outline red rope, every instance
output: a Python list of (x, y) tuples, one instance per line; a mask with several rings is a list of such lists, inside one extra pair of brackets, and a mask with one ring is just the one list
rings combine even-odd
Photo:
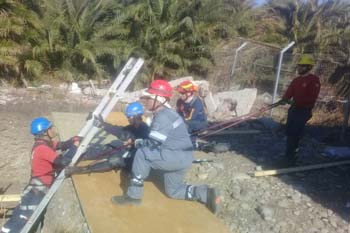
[[(211, 135), (213, 135), (226, 129), (239, 124), (254, 117), (258, 116), (263, 113), (273, 108), (278, 106), (280, 104), (275, 103), (267, 106), (260, 109), (256, 112), (247, 114), (233, 119), (218, 123), (196, 133), (197, 134), (204, 133), (198, 137), (200, 138), (205, 138)], [(210, 132), (208, 132), (208, 130), (217, 128), (224, 125), (227, 125), (217, 130)]]

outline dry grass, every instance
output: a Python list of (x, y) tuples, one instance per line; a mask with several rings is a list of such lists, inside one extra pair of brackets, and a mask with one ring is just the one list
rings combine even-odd
[(335, 102), (336, 101), (329, 101), (331, 102), (322, 103), (318, 103), (314, 109), (313, 112), (313, 117), (307, 122), (311, 125), (320, 125), (332, 127), (335, 126), (341, 126), (343, 123), (344, 116), (343, 115), (343, 104)]

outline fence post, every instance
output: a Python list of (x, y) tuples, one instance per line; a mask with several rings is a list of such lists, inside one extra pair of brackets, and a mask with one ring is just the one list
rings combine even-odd
[[(284, 53), (296, 43), (293, 41), (290, 43), (285, 47), (281, 50), (279, 57), (278, 67), (276, 77), (275, 83), (273, 96), (272, 99), (272, 104), (273, 102), (274, 104), (277, 93), (278, 85), (280, 77), (280, 75), (282, 64)], [(272, 118), (273, 109), (271, 109), (270, 115)]]
[(346, 100), (344, 108), (344, 116), (342, 128), (340, 138), (341, 141), (344, 142), (346, 133), (346, 130), (348, 126), (349, 117), (350, 107), (350, 98), (349, 96)]
[(244, 42), (243, 44), (238, 47), (235, 51), (235, 52), (234, 60), (231, 72), (231, 78), (233, 78), (234, 73), (236, 64), (237, 62), (238, 56), (238, 52), (245, 47), (248, 43), (249, 42)]

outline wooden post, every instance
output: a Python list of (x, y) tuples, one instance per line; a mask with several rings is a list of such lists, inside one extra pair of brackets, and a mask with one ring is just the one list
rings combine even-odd
[(281, 174), (285, 174), (289, 173), (305, 171), (312, 170), (329, 167), (344, 165), (346, 165), (350, 164), (350, 160), (345, 160), (347, 161), (341, 161), (328, 163), (312, 165), (299, 167), (285, 168), (283, 169), (273, 170), (257, 171), (252, 174), (252, 176), (257, 177), (264, 176), (268, 176)]
[(340, 137), (341, 142), (342, 141), (346, 140), (345, 139), (346, 130), (348, 126), (349, 115), (350, 109), (350, 105), (349, 100), (350, 102), (350, 97), (348, 97), (345, 104), (344, 109), (344, 118), (343, 122), (342, 129)]
[(0, 195), (0, 203), (5, 202), (17, 202), (21, 200), (21, 195), (19, 194), (14, 194), (10, 195)]

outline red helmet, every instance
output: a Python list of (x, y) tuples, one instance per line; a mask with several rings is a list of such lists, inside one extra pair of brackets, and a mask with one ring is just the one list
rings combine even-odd
[(173, 95), (172, 90), (173, 90), (171, 86), (167, 81), (163, 80), (154, 80), (152, 82), (147, 90), (148, 93), (164, 97), (169, 98)]
[(180, 93), (190, 93), (194, 92), (198, 90), (196, 85), (195, 85), (190, 81), (187, 80), (182, 82), (178, 85), (177, 90)]

